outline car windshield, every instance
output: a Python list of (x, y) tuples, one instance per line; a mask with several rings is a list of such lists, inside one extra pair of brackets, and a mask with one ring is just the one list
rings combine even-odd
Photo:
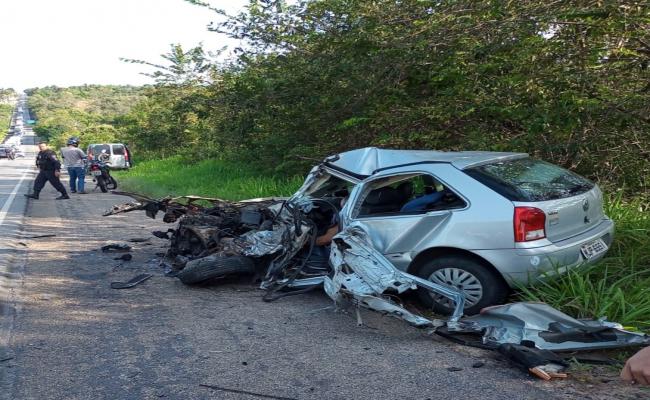
[(558, 166), (538, 160), (527, 158), (494, 163), (479, 166), (465, 170), (467, 174), (512, 201), (532, 202), (566, 198), (591, 190), (594, 186), (592, 182), (572, 172)]
[(323, 173), (314, 180), (309, 187), (305, 190), (305, 194), (313, 198), (343, 197), (347, 197), (351, 189), (354, 185), (350, 182), (335, 176), (328, 173)]

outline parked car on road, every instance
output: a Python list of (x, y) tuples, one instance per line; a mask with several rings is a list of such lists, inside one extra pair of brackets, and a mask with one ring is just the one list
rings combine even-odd
[(0, 158), (7, 158), (12, 160), (15, 159), (15, 152), (12, 146), (10, 146), (5, 144), (1, 144), (0, 147)]
[(107, 162), (110, 166), (111, 169), (129, 169), (132, 165), (132, 158), (130, 150), (125, 144), (119, 143), (107, 143), (103, 144), (90, 144), (87, 148), (86, 154), (91, 158), (96, 157), (103, 153), (107, 154), (109, 158)]

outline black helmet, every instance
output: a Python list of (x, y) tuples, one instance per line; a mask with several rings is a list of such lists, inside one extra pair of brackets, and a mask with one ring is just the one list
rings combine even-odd
[(79, 139), (75, 137), (72, 137), (68, 139), (67, 144), (68, 145), (78, 146), (79, 144)]

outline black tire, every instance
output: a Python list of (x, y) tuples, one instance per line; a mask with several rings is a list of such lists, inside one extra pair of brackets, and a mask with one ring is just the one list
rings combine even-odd
[(102, 193), (107, 193), (108, 191), (107, 185), (106, 182), (102, 176), (98, 176), (96, 177), (97, 185), (99, 186)]
[(109, 174), (107, 182), (107, 188), (110, 190), (116, 190), (118, 185), (117, 184), (116, 180), (111, 176)]
[[(459, 255), (447, 255), (434, 258), (421, 265), (416, 272), (418, 276), (436, 283), (463, 289), (466, 295), (466, 303), (464, 313), (468, 315), (477, 314), (482, 308), (498, 304), (502, 304), (511, 290), (502, 277), (489, 266), (479, 260), (471, 257)], [(447, 315), (451, 314), (453, 310), (451, 302), (440, 296), (432, 296), (431, 292), (422, 288), (418, 288), (418, 297), (425, 306), (430, 307), (436, 312)]]
[(254, 262), (249, 258), (241, 256), (220, 256), (212, 255), (188, 262), (184, 268), (176, 276), (185, 284), (197, 284), (213, 278), (234, 274), (250, 274), (254, 272)]

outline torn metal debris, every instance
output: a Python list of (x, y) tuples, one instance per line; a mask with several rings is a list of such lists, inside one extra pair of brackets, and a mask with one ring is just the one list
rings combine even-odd
[(412, 313), (397, 304), (386, 294), (390, 292), (400, 294), (408, 290), (415, 289), (421, 287), (449, 298), (455, 305), (454, 311), (447, 322), (448, 327), (455, 326), (463, 313), (464, 298), (460, 292), (431, 282), (398, 270), (384, 257), (372, 248), (372, 244), (366, 234), (360, 229), (352, 227), (343, 231), (335, 237), (330, 257), (330, 262), (333, 269), (333, 275), (324, 277), (324, 287), (326, 292), (337, 304), (349, 299), (359, 306), (400, 318), (417, 327), (434, 327), (441, 326), (440, 321), (434, 321)]
[(624, 330), (620, 324), (608, 321), (604, 318), (596, 320), (579, 320), (571, 317), (543, 303), (521, 302), (486, 308), (480, 314), (461, 319), (459, 332), (473, 332), (482, 334), (483, 343), (491, 347), (497, 347), (502, 344), (528, 344), (540, 349), (555, 351), (565, 351), (588, 350), (650, 345), (650, 336), (644, 334)]
[(110, 285), (111, 288), (116, 289), (125, 289), (134, 287), (138, 285), (151, 278), (154, 275), (148, 274), (139, 274), (130, 280), (126, 282), (112, 282)]
[(543, 350), (516, 344), (507, 343), (499, 345), (497, 351), (503, 355), (516, 365), (522, 368), (531, 374), (541, 379), (546, 380), (567, 378), (567, 374), (563, 372), (569, 367), (570, 364), (554, 353), (548, 350)]
[(127, 252), (131, 251), (132, 247), (125, 243), (110, 243), (112, 244), (105, 245), (101, 247), (102, 252)]

